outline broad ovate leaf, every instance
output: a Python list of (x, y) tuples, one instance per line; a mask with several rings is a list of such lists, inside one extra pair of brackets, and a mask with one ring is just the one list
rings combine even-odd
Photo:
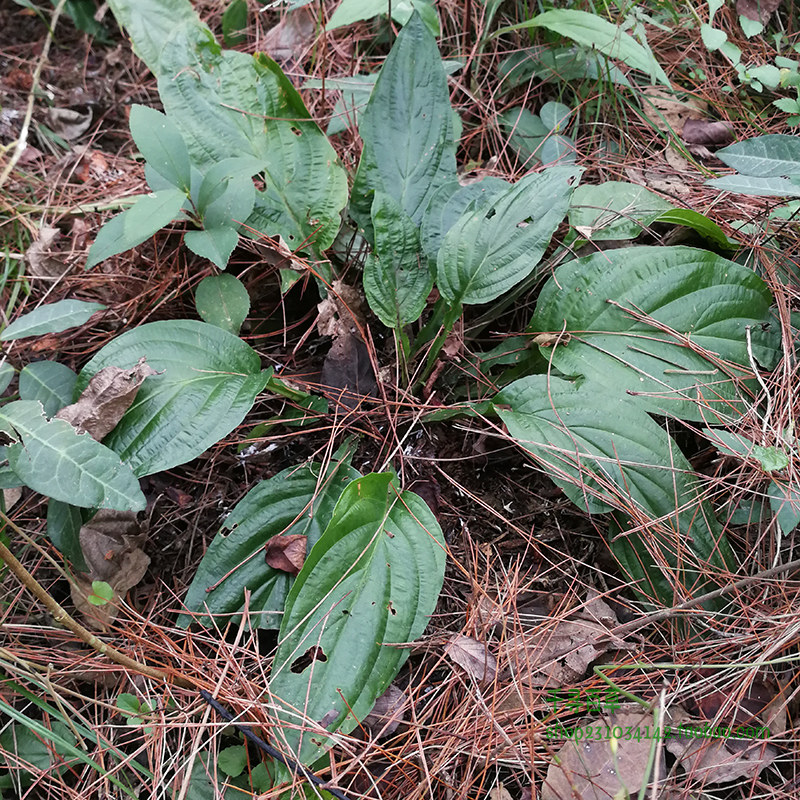
[(158, 374), (146, 379), (134, 402), (105, 441), (140, 476), (165, 470), (193, 459), (235, 429), (242, 421), (271, 374), (269, 370), (262, 371), (258, 355), (248, 345), (232, 334), (216, 326), (191, 320), (176, 320), (145, 324), (118, 337), (102, 348), (80, 373), (76, 392), (81, 392), (94, 374), (108, 365), (131, 370), (143, 356)]
[(185, 139), (194, 164), (203, 172), (232, 156), (255, 159), (263, 165), (264, 190), (256, 193), (254, 206), (246, 221), (252, 235), (282, 236), (293, 251), (303, 243), (321, 252), (331, 246), (340, 225), (340, 213), (347, 201), (347, 179), (333, 149), (304, 106), (301, 97), (274, 61), (262, 54), (253, 56), (233, 51), (221, 51), (201, 29), (180, 27), (166, 44), (160, 58), (159, 91), (169, 116), (174, 119)]
[(233, 510), (212, 542), (198, 568), (185, 600), (187, 612), (179, 617), (178, 624), (183, 628), (194, 622), (223, 627), (229, 622), (240, 625), (245, 607), (245, 590), (249, 591), (248, 618), (254, 627), (279, 628), (286, 598), (294, 579), (289, 573), (269, 567), (265, 559), (265, 545), (275, 537), (301, 535), (307, 537), (306, 548), (309, 553), (331, 520), (335, 504), (350, 481), (360, 476), (347, 459), (333, 463), (322, 476), (320, 464), (309, 464), (289, 468), (270, 479), (259, 482)]
[(540, 173), (527, 176), (488, 203), (473, 211), (465, 213), (446, 235), (438, 254), (437, 267), (437, 285), (442, 295), (451, 305), (487, 303), (503, 294), (530, 274), (541, 258), (555, 231), (567, 212), (570, 194), (582, 170), (572, 167), (555, 167)]
[(786, 176), (800, 175), (800, 141), (797, 136), (784, 134), (771, 134), (740, 141), (717, 151), (716, 155), (728, 166), (736, 170), (743, 175), (765, 179)]
[(50, 304), (44, 305), (24, 315), (6, 327), (0, 334), (0, 341), (9, 341), (26, 337), (60, 332), (86, 323), (96, 312), (103, 310), (107, 307), (101, 304), (77, 300), (62, 300)]
[(538, 375), (516, 381), (496, 395), (495, 404), (510, 406), (510, 411), (499, 407), (498, 412), (513, 439), (529, 452), (574, 503), (594, 514), (616, 508), (624, 514), (659, 523), (650, 524), (645, 534), (627, 531), (612, 549), (638, 553), (639, 566), (632, 576), (638, 578), (641, 591), (660, 584), (658, 576), (651, 578), (653, 560), (646, 548), (654, 546), (669, 567), (671, 585), (690, 586), (701, 580), (697, 566), (723, 568), (734, 563), (731, 549), (689, 464), (667, 432), (634, 403), (604, 391), (602, 386), (588, 380), (576, 385), (554, 377)]
[(359, 130), (364, 146), (351, 197), (350, 212), (362, 228), (369, 229), (373, 195), (376, 190), (390, 195), (416, 225), (420, 224), (430, 200), (442, 184), (456, 180), (455, 147), (453, 141), (453, 120), (446, 77), (435, 39), (416, 12), (399, 35), (383, 66), (367, 106), (362, 115)]
[(302, 763), (314, 763), (330, 744), (328, 732), (350, 733), (372, 708), (408, 656), (408, 650), (394, 645), (411, 642), (422, 634), (434, 610), (444, 577), (445, 552), (442, 532), (431, 510), (421, 498), (409, 491), (400, 492), (392, 484), (391, 474), (373, 474), (353, 480), (339, 499), (331, 522), (309, 554), (288, 596), (269, 688), (282, 726), (282, 737), (293, 757)]
[(683, 247), (640, 247), (606, 251), (570, 262), (559, 268), (541, 292), (529, 331), (570, 334), (567, 342), (541, 352), (565, 375), (584, 375), (614, 395), (634, 398), (643, 409), (697, 421), (715, 422), (740, 416), (753, 402), (749, 381), (754, 380), (747, 347), (748, 327), (754, 356), (764, 366), (771, 369), (780, 354), (777, 330), (769, 311), (773, 296), (764, 281), (751, 270), (709, 252)]
[(184, 242), (191, 251), (203, 258), (207, 258), (220, 269), (225, 269), (232, 253), (239, 241), (239, 235), (233, 227), (223, 226), (187, 232), (184, 237)]
[(81, 507), (140, 511), (146, 506), (145, 498), (130, 467), (123, 463), (115, 452), (91, 438), (88, 434), (80, 434), (67, 422), (57, 419), (46, 419), (40, 402), (19, 400), (0, 407), (0, 429), (9, 434), (17, 442), (7, 447), (6, 452), (11, 469), (32, 489), (57, 500)]
[(371, 309), (387, 327), (398, 328), (417, 320), (422, 313), (433, 285), (433, 277), (428, 267), (427, 257), (421, 252), (419, 232), (413, 222), (391, 196), (381, 192), (376, 192), (373, 200), (372, 219), (375, 237), (375, 253), (368, 256), (364, 266), (363, 279), (365, 293)]

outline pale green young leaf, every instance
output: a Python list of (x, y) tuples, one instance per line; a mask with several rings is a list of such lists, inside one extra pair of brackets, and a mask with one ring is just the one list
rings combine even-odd
[(174, 122), (161, 112), (145, 106), (134, 104), (131, 108), (129, 121), (131, 134), (140, 152), (147, 162), (151, 166), (174, 187), (181, 189), (185, 194), (189, 193), (191, 186), (191, 167), (188, 150), (181, 134)]
[(144, 241), (177, 218), (186, 199), (186, 193), (179, 188), (161, 190), (142, 197), (129, 209), (124, 214), (124, 235), (126, 239), (140, 243)]
[(105, 310), (106, 306), (101, 304), (76, 300), (62, 300), (54, 303), (43, 305), (24, 315), (8, 326), (0, 334), (0, 341), (9, 341), (32, 336), (37, 336), (50, 333), (58, 333), (84, 324), (98, 311)]

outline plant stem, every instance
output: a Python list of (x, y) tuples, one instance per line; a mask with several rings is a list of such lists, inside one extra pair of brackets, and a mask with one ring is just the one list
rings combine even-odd
[[(119, 665), (138, 672), (160, 682), (166, 681), (184, 689), (197, 689), (195, 682), (180, 674), (171, 674), (142, 663), (123, 654), (103, 641), (79, 623), (58, 603), (50, 595), (4, 544), (0, 541), (0, 558), (23, 586), (29, 590), (51, 613), (55, 621), (68, 629), (87, 645)], [(14, 532), (20, 529), (0, 510), (0, 517)]]

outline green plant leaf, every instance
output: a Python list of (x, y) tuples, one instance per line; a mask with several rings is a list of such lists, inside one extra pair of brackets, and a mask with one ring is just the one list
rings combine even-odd
[(441, 185), (456, 180), (455, 147), (453, 141), (453, 120), (447, 81), (435, 39), (416, 13), (401, 32), (382, 68), (368, 104), (362, 115), (359, 129), (364, 145), (351, 197), (350, 213), (362, 228), (370, 230), (373, 193), (380, 190), (392, 197), (418, 227), (430, 200)]
[(210, 545), (197, 570), (184, 602), (187, 612), (179, 617), (177, 625), (186, 628), (193, 622), (208, 625), (241, 624), (245, 603), (245, 589), (249, 590), (248, 618), (253, 627), (278, 628), (289, 589), (294, 579), (289, 573), (272, 568), (265, 560), (264, 549), (266, 542), (276, 536), (303, 535), (307, 537), (306, 552), (310, 552), (331, 520), (335, 504), (350, 481), (361, 476), (350, 464), (349, 455), (330, 465), (321, 479), (319, 464), (308, 464), (287, 469), (272, 478), (258, 483), (233, 510)]
[(712, 52), (721, 48), (728, 40), (727, 34), (722, 30), (714, 28), (708, 24), (703, 24), (699, 27), (703, 43), (708, 50)]
[[(61, 741), (74, 745), (77, 741), (67, 725), (58, 720), (53, 720), (50, 725), (53, 734), (50, 742), (41, 739), (34, 730), (24, 724), (16, 723), (7, 727), (0, 735), (0, 766), (13, 769), (24, 786), (28, 786), (34, 781), (34, 776), (24, 765), (29, 765), (38, 771), (60, 773), (76, 765), (74, 758), (69, 758), (70, 752), (68, 747), (61, 746)], [(21, 760), (22, 764), (18, 763), (17, 759)]]
[(235, 778), (242, 774), (247, 763), (247, 752), (245, 746), (241, 745), (235, 745), (223, 749), (219, 753), (217, 763), (219, 770), (229, 777)]
[(232, 153), (257, 160), (263, 165), (266, 189), (256, 193), (255, 205), (247, 221), (252, 237), (281, 235), (292, 250), (303, 244), (320, 252), (332, 244), (340, 225), (340, 213), (347, 201), (347, 178), (330, 143), (310, 117), (297, 91), (273, 60), (262, 54), (254, 56), (232, 51), (220, 51), (203, 28), (179, 28), (165, 45), (160, 58), (159, 91), (169, 116), (175, 120), (185, 139), (193, 161), (205, 173), (216, 163), (228, 159)]
[(800, 523), (800, 489), (795, 485), (780, 483), (773, 481), (770, 485), (767, 493), (772, 511), (778, 522), (783, 533), (787, 534), (792, 532)]
[(443, 297), (452, 305), (486, 303), (500, 296), (529, 275), (537, 265), (556, 229), (567, 212), (572, 187), (583, 170), (576, 168), (558, 167), (525, 177), (502, 194), (494, 197), (491, 203), (461, 217), (446, 235), (439, 251), (437, 265), (437, 285)]
[(124, 225), (123, 229), (125, 238), (130, 241), (136, 240), (137, 244), (143, 242), (177, 218), (186, 199), (186, 194), (182, 189), (175, 188), (158, 191), (142, 197), (129, 209), (124, 214)]
[(548, 132), (552, 131), (556, 133), (562, 132), (568, 125), (573, 112), (571, 108), (562, 103), (550, 101), (543, 105), (538, 115)]
[(401, 25), (406, 25), (416, 9), (433, 35), (438, 36), (440, 31), (438, 17), (433, 6), (421, 0), (401, 0), (389, 4), (389, 0), (342, 0), (332, 15), (326, 27), (326, 31), (332, 31), (358, 21), (370, 19), (379, 15), (387, 15), (391, 9), (392, 18)]
[(800, 196), (800, 186), (796, 185), (790, 178), (782, 177), (765, 178), (738, 174), (707, 180), (705, 184), (721, 191), (727, 191), (740, 194), (759, 196), (795, 197)]
[[(197, 197), (197, 210), (202, 218), (223, 196), (230, 195), (217, 208), (222, 209), (227, 208), (230, 213), (226, 216), (217, 211), (218, 216), (211, 219), (212, 224), (226, 223), (230, 224), (234, 218), (233, 211), (241, 223), (251, 212), (255, 196), (255, 190), (250, 180), (248, 186), (240, 183), (231, 187), (231, 181), (236, 178), (250, 178), (262, 170), (265, 165), (262, 160), (249, 157), (231, 157), (216, 163), (209, 169), (203, 178)], [(246, 197), (238, 197), (243, 191)]]
[(750, 407), (753, 375), (747, 350), (746, 326), (752, 326), (753, 353), (764, 366), (772, 368), (780, 354), (780, 344), (775, 330), (761, 331), (762, 324), (774, 328), (770, 311), (772, 295), (764, 281), (749, 269), (709, 252), (683, 247), (636, 247), (608, 251), (572, 261), (557, 269), (540, 294), (529, 331), (571, 334), (570, 342), (542, 352), (564, 375), (584, 375), (617, 397), (633, 397), (645, 410), (697, 421), (717, 421), (739, 416)]
[(195, 301), (198, 312), (204, 321), (236, 335), (250, 310), (250, 300), (248, 292), (239, 279), (232, 275), (226, 274), (205, 277), (197, 287)]
[(417, 320), (421, 315), (433, 285), (433, 277), (428, 267), (427, 258), (422, 252), (417, 227), (392, 197), (381, 192), (375, 192), (372, 210), (372, 219), (375, 237), (375, 254), (368, 256), (364, 266), (363, 277), (364, 290), (371, 309), (387, 327), (398, 328)]
[(561, 165), (574, 164), (577, 159), (577, 150), (572, 138), (557, 134), (548, 137), (543, 143), (539, 155), (543, 164), (548, 165)]
[(734, 454), (743, 458), (750, 457), (758, 461), (762, 468), (766, 472), (783, 470), (790, 464), (790, 458), (783, 452), (774, 447), (764, 447), (756, 444), (751, 440), (744, 436), (727, 431), (707, 428), (702, 432), (717, 449), (725, 448)]
[(188, 231), (184, 237), (184, 242), (189, 249), (200, 257), (207, 258), (220, 269), (225, 269), (232, 253), (239, 241), (239, 235), (233, 227), (220, 226), (198, 231)]
[(181, 134), (176, 125), (164, 114), (154, 109), (134, 103), (130, 111), (130, 130), (135, 143), (147, 162), (151, 166), (174, 187), (181, 189), (184, 194), (189, 194), (191, 187), (191, 167), (188, 150)]
[(86, 434), (80, 434), (67, 422), (58, 419), (46, 420), (39, 402), (19, 400), (0, 407), (0, 429), (12, 432), (19, 441), (7, 448), (7, 456), (12, 470), (33, 490), (66, 503), (84, 507), (139, 511), (145, 508), (146, 501), (129, 466), (121, 462), (118, 455)]
[[(422, 634), (434, 610), (444, 577), (445, 553), (442, 532), (426, 502), (411, 492), (398, 493), (391, 485), (391, 474), (373, 474), (354, 480), (343, 492), (330, 523), (308, 556), (287, 600), (270, 686), (289, 752), (302, 763), (314, 763), (329, 745), (327, 731), (351, 732), (389, 685), (408, 655), (408, 650), (390, 645), (413, 641)], [(310, 721), (298, 727), (301, 718)]]
[(4, 393), (16, 374), (16, 370), (6, 361), (2, 361), (0, 364), (0, 394)]
[(726, 165), (736, 170), (743, 175), (765, 178), (800, 175), (800, 139), (796, 136), (781, 134), (771, 134), (740, 141), (719, 150), (715, 153)]
[(132, 369), (143, 355), (151, 367), (159, 373), (147, 378), (139, 390), (134, 402), (104, 442), (121, 456), (139, 477), (168, 469), (192, 459), (226, 436), (240, 424), (269, 378), (271, 370), (261, 371), (260, 358), (251, 348), (237, 337), (215, 326), (191, 320), (177, 320), (144, 324), (118, 337), (102, 348), (80, 373), (76, 393), (81, 392), (96, 373), (107, 365)]
[(490, 202), (493, 198), (509, 188), (511, 184), (496, 177), (486, 177), (479, 181), (462, 186), (456, 181), (443, 185), (432, 197), (422, 221), (420, 235), (423, 246), (430, 259), (435, 261), (445, 235), (452, 228), (465, 212), (481, 208)]
[(688, 227), (694, 230), (705, 238), (726, 249), (734, 249), (739, 245), (726, 235), (720, 226), (701, 213), (693, 210), (671, 208), (658, 216), (655, 221)]
[(590, 49), (595, 49), (607, 56), (620, 60), (629, 66), (649, 74), (652, 80), (671, 88), (669, 79), (650, 51), (619, 27), (596, 15), (588, 12), (570, 9), (552, 9), (521, 23), (502, 28), (494, 33), (494, 38), (520, 29), (536, 27), (544, 27)]
[[(648, 519), (644, 533), (626, 533), (618, 542), (622, 556), (643, 592), (660, 585), (659, 570), (650, 566), (655, 559), (647, 554), (648, 543), (665, 559), (672, 574), (670, 585), (686, 587), (691, 594), (700, 593), (702, 566), (721, 568), (734, 565), (733, 554), (707, 501), (703, 499), (703, 485), (692, 475), (692, 469), (667, 432), (634, 403), (607, 393), (604, 387), (588, 380), (576, 385), (553, 377), (540, 375), (519, 380), (499, 392), (494, 403), (510, 405), (511, 410), (497, 409), (511, 436), (528, 451), (573, 502), (593, 514), (614, 508), (629, 516), (636, 515), (638, 525)], [(674, 602), (671, 590), (668, 597), (658, 596), (664, 603)], [(690, 547), (701, 567), (692, 562)], [(630, 568), (632, 560), (640, 566)]]
[(40, 402), (47, 417), (52, 417), (63, 407), (72, 403), (74, 388), (77, 381), (77, 375), (70, 368), (63, 364), (51, 361), (39, 361), (27, 365), (21, 372), (19, 378), (19, 393), (20, 399)]
[(189, 0), (109, 0), (108, 4), (120, 26), (124, 27), (132, 42), (134, 51), (155, 75), (160, 75), (160, 58), (165, 45), (176, 29), (185, 28), (205, 31), (207, 36), (211, 39), (211, 32), (200, 19)]
[(247, 36), (244, 33), (247, 27), (247, 20), (248, 12), (246, 0), (232, 0), (222, 15), (221, 22), (223, 34), (223, 39), (226, 47), (233, 47), (245, 41)]
[(110, 602), (114, 596), (114, 590), (107, 582), (96, 580), (92, 582), (92, 593), (87, 596), (87, 600), (91, 605), (98, 606), (103, 606)]
[(24, 315), (8, 326), (0, 334), (0, 341), (8, 341), (31, 336), (36, 336), (51, 333), (58, 333), (85, 324), (96, 312), (106, 309), (105, 305), (76, 300), (63, 300), (44, 305)]
[(90, 515), (88, 511), (85, 516), (79, 508), (69, 503), (50, 498), (47, 509), (47, 534), (49, 539), (64, 557), (68, 559), (75, 569), (82, 571), (88, 571), (80, 542), (80, 531), (81, 527)]
[(135, 695), (125, 692), (119, 695), (116, 700), (116, 707), (126, 715), (136, 715), (140, 713), (141, 709), (141, 705), (139, 700)]
[(665, 212), (673, 208), (671, 204), (642, 186), (625, 182), (612, 181), (597, 185), (581, 185), (572, 194), (569, 216), (570, 225), (578, 230), (581, 237), (595, 241), (634, 239)]
[(541, 160), (539, 151), (548, 134), (549, 130), (539, 116), (522, 107), (516, 107), (498, 115), (497, 119), (504, 133), (509, 136), (509, 144), (522, 162), (527, 162), (532, 158), (537, 161)]

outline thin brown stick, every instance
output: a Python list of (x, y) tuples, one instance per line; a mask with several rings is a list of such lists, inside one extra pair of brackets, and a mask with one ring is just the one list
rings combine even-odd
[[(162, 670), (147, 665), (125, 655), (103, 641), (79, 623), (58, 603), (50, 595), (4, 544), (0, 541), (0, 558), (23, 586), (29, 590), (50, 612), (56, 622), (63, 625), (87, 645), (119, 665), (138, 672), (160, 682), (169, 682), (181, 688), (190, 689), (197, 689), (195, 682), (180, 674), (170, 674)], [(20, 529), (0, 510), (0, 518), (15, 532)]]

